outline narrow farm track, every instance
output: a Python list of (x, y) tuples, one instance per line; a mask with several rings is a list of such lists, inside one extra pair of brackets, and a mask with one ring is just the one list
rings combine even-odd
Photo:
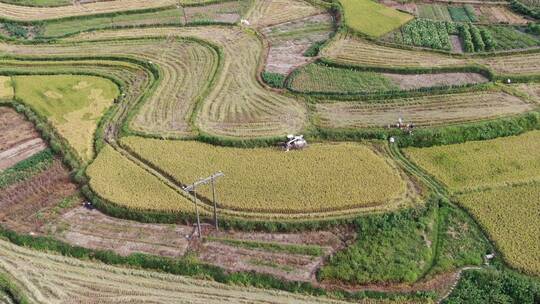
[(144, 0), (113, 0), (111, 1), (96, 2), (85, 4), (80, 4), (58, 7), (33, 7), (16, 5), (0, 2), (0, 18), (18, 21), (30, 21), (47, 20), (81, 16), (128, 11), (151, 9), (173, 6), (178, 2), (174, 0), (154, 0), (150, 1)]

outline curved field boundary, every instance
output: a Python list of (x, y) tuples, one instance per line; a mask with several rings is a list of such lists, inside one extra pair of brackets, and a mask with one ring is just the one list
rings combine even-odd
[(501, 78), (510, 77), (516, 80), (538, 79), (540, 68), (540, 49), (530, 50), (531, 51), (499, 54), (493, 54), (488, 58), (488, 54), (476, 56), (464, 56), (450, 55), (434, 52), (429, 52), (385, 46), (377, 44), (361, 38), (356, 38), (345, 34), (341, 34), (336, 36), (322, 52), (324, 59), (333, 63), (352, 67), (405, 68), (445, 68), (455, 66), (471, 66), (478, 65), (489, 69), (497, 76)]
[(177, 2), (173, 0), (154, 0), (150, 1), (144, 0), (115, 0), (108, 1), (58, 7), (31, 7), (8, 4), (0, 1), (0, 18), (8, 20), (21, 21), (34, 21), (58, 19), (91, 15), (96, 15), (103, 14), (126, 11), (144, 10), (175, 6)]
[(167, 36), (190, 37), (207, 41), (212, 44), (217, 45), (223, 50), (223, 68), (213, 88), (197, 113), (196, 126), (203, 132), (219, 136), (251, 138), (258, 137), (267, 137), (297, 132), (304, 128), (307, 118), (307, 111), (303, 103), (291, 97), (268, 90), (257, 81), (257, 72), (262, 64), (261, 56), (263, 51), (263, 44), (259, 37), (253, 32), (236, 28), (212, 26), (208, 27), (193, 27), (182, 29), (167, 28), (106, 31), (82, 34), (65, 40), (70, 41), (77, 41), (107, 39), (118, 39), (122, 37), (144, 37)]

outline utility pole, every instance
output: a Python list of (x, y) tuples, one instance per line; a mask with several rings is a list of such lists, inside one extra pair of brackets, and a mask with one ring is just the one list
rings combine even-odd
[(195, 206), (196, 211), (197, 225), (198, 237), (200, 238), (202, 237), (201, 230), (200, 219), (198, 207), (197, 201), (196, 190), (196, 186), (197, 185), (193, 184), (193, 199)]
[(216, 177), (212, 176), (211, 184), (212, 188), (213, 199), (214, 207), (214, 219), (215, 229), (218, 230), (219, 230), (218, 224), (217, 211), (217, 204), (215, 186), (215, 178)]
[(196, 192), (196, 187), (200, 185), (211, 184), (212, 188), (213, 201), (214, 209), (214, 222), (216, 230), (218, 230), (217, 205), (217, 198), (215, 186), (216, 179), (225, 175), (220, 171), (206, 178), (202, 178), (190, 185), (183, 188), (183, 190), (189, 193), (191, 190), (193, 193), (193, 201), (195, 205), (197, 221), (197, 225), (199, 237), (202, 237), (200, 226), (200, 219), (197, 201)]

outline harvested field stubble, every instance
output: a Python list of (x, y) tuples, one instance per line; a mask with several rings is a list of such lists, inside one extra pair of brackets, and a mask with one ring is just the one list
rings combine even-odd
[[(33, 302), (41, 302), (41, 299), (53, 299), (58, 302), (63, 303), (71, 302), (75, 303), (94, 302), (104, 303), (135, 302), (176, 303), (180, 301), (184, 303), (197, 303), (220, 304), (225, 302), (242, 303), (291, 303), (296, 304), (319, 303), (346, 303), (321, 297), (315, 297), (304, 295), (245, 287), (232, 286), (205, 280), (200, 280), (154, 272), (120, 267), (108, 266), (101, 263), (80, 260), (73, 258), (39, 252), (13, 245), (0, 239), (0, 270), (10, 275), (28, 298)], [(359, 303), (372, 304), (389, 304), (394, 302), (383, 300), (363, 300)], [(399, 302), (404, 304), (413, 302), (403, 300)]]
[(397, 122), (400, 117), (419, 126), (428, 126), (445, 125), (485, 119), (489, 119), (521, 113), (535, 109), (535, 105), (507, 93), (486, 91), (444, 95), (435, 95), (412, 98), (402, 98), (386, 100), (380, 102), (372, 101), (364, 102), (360, 101), (346, 102), (330, 101), (316, 105), (316, 112), (319, 119), (318, 124), (323, 127), (338, 128), (357, 128), (384, 127)]
[(154, 0), (150, 1), (144, 0), (113, 0), (111, 1), (105, 1), (86, 4), (73, 5), (62, 7), (31, 7), (21, 6), (0, 2), (0, 17), (5, 19), (23, 21), (49, 20), (75, 16), (81, 16), (125, 11), (158, 8), (176, 5), (176, 1), (172, 0)]
[(248, 17), (249, 23), (259, 27), (275, 25), (303, 18), (323, 13), (324, 10), (311, 4), (306, 1), (298, 0), (263, 0), (261, 1), (255, 1), (254, 6), (247, 17)]
[[(191, 27), (183, 29), (166, 28), (134, 29), (85, 33), (74, 37), (68, 40), (94, 39), (150, 37), (155, 36), (161, 37), (166, 36), (192, 37), (204, 40), (222, 47), (223, 53), (223, 66), (213, 86), (201, 107), (196, 120), (196, 126), (203, 131), (217, 135), (251, 137), (280, 135), (286, 133), (293, 133), (305, 126), (307, 112), (304, 104), (294, 98), (276, 93), (263, 87), (257, 82), (256, 77), (262, 53), (262, 42), (250, 31), (229, 27), (207, 26), (205, 27)], [(155, 51), (155, 43), (148, 42), (148, 48)]]
[[(272, 148), (245, 149), (217, 147), (201, 143), (186, 141), (168, 141), (131, 137), (127, 137), (121, 142), (132, 151), (174, 177), (180, 183), (189, 184), (201, 176), (205, 176), (221, 170), (226, 176), (218, 182), (219, 203), (222, 208), (241, 211), (292, 213), (319, 212), (371, 206), (383, 206), (391, 201), (403, 199), (407, 191), (407, 182), (402, 179), (399, 172), (383, 157), (364, 145), (348, 143), (332, 144), (316, 144), (301, 152), (296, 151), (287, 153)], [(211, 197), (210, 188), (202, 188), (198, 192), (207, 197)]]

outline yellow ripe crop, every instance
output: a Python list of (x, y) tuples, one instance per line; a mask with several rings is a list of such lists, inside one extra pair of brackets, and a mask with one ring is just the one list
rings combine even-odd
[(485, 228), (502, 253), (506, 261), (512, 266), (523, 270), (530, 274), (540, 275), (540, 240), (540, 183), (531, 183), (526, 185), (514, 186), (508, 186), (480, 192), (472, 192), (458, 196), (459, 201), (470, 211)]
[[(274, 148), (245, 149), (218, 147), (193, 141), (170, 141), (133, 137), (123, 138), (123, 144), (140, 156), (174, 177), (179, 183), (188, 184), (221, 170), (226, 176), (218, 180), (217, 187), (219, 204), (225, 209), (242, 211), (288, 213), (333, 211), (354, 208), (382, 205), (390, 201), (402, 199), (407, 190), (407, 184), (401, 177), (397, 169), (393, 168), (386, 159), (365, 145), (352, 143), (326, 144), (314, 144), (305, 150), (285, 152)], [(201, 187), (199, 192), (207, 198), (211, 198), (210, 187)]]
[(109, 146), (106, 146), (99, 154), (95, 161), (88, 167), (87, 173), (90, 178), (90, 187), (102, 197), (119, 205), (142, 210), (178, 211), (187, 212), (194, 212), (193, 204), (186, 198), (167, 186), (157, 178), (126, 158)]
[(426, 148), (413, 148), (405, 149), (405, 154), (412, 160), (444, 183), (453, 191), (463, 191), (504, 185), (510, 183), (531, 181), (540, 179), (540, 131), (533, 131), (522, 135), (486, 141), (469, 142), (461, 144)]

